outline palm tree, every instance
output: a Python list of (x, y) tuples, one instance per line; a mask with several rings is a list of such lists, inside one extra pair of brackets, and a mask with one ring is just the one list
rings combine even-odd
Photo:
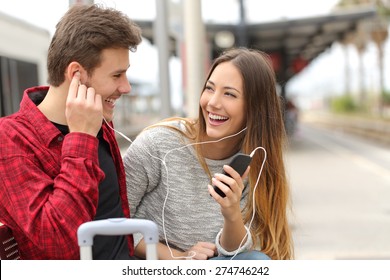
[[(390, 0), (340, 0), (336, 7), (348, 7), (362, 5), (372, 5), (376, 7), (378, 13), (378, 17), (371, 21), (371, 25), (366, 32), (357, 32), (354, 44), (357, 48), (359, 54), (360, 60), (360, 80), (363, 81), (363, 72), (362, 59), (361, 57), (368, 39), (367, 35), (369, 34), (376, 45), (378, 50), (379, 83), (380, 87), (379, 106), (378, 106), (380, 117), (383, 113), (385, 89), (384, 88), (384, 52), (383, 43), (387, 40), (388, 36), (388, 23), (390, 16)], [(365, 94), (362, 83), (361, 85), (361, 101), (364, 102), (365, 100)]]

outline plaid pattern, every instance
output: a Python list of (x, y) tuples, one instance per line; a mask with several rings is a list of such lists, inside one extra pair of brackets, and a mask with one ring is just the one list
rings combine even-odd
[[(20, 253), (22, 259), (79, 259), (79, 248), (77, 242), (77, 229), (81, 223), (93, 220), (98, 202), (98, 184), (104, 177), (103, 171), (99, 168), (98, 155), (98, 138), (82, 133), (69, 133), (64, 137), (60, 132), (39, 110), (29, 97), (38, 92), (46, 93), (49, 87), (37, 87), (26, 90), (17, 113), (0, 119), (0, 221), (11, 229), (19, 246)], [(110, 145), (112, 155), (117, 168), (122, 205), (125, 216), (129, 218), (129, 210), (126, 191), (125, 175), (119, 149), (113, 131), (103, 124), (103, 134), (105, 139)], [(129, 246), (131, 254), (133, 254), (132, 236), (129, 236)]]

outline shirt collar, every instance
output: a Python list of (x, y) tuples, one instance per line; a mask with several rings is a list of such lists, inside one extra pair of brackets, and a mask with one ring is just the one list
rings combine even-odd
[(46, 95), (49, 89), (48, 85), (30, 88), (25, 90), (23, 96), (20, 106), (20, 112), (26, 116), (26, 121), (30, 123), (34, 128), (36, 130), (37, 136), (41, 138), (42, 142), (47, 146), (49, 146), (51, 142), (59, 137), (61, 133), (47, 118), (37, 107)]

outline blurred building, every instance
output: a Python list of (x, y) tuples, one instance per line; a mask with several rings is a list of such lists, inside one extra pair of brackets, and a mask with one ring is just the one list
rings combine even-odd
[(45, 83), (47, 78), (46, 69), (47, 55), (47, 51), (50, 41), (50, 35), (48, 31), (34, 26), (23, 21), (4, 14), (0, 12), (0, 36), (1, 40), (0, 45), (0, 116), (8, 115), (18, 110), (20, 101), (25, 88)]

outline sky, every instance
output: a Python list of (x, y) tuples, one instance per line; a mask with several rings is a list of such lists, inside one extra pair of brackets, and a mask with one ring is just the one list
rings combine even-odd
[[(339, 0), (323, 0), (319, 1), (307, 0), (245, 0), (247, 8), (246, 13), (249, 21), (265, 21), (286, 18), (295, 18), (325, 14), (331, 10)], [(11, 0), (13, 1), (0, 0), (0, 11), (7, 14), (17, 17), (49, 30), (53, 32), (56, 23), (66, 11), (69, 5), (69, 0), (55, 0), (51, 1), (45, 0)], [(202, 0), (202, 14), (204, 19), (212, 21), (237, 21), (239, 17), (238, 8), (238, 0)], [(114, 7), (125, 12), (132, 18), (137, 19), (150, 19), (155, 17), (155, 0), (95, 0), (95, 3), (102, 3), (108, 6)], [(180, 2), (180, 0), (170, 0), (175, 3)]]
[[(291, 94), (304, 97), (313, 96), (313, 91), (319, 97), (331, 93), (342, 92), (345, 86), (341, 81), (345, 74), (345, 68), (343, 64), (345, 60), (345, 50), (338, 44), (334, 44), (331, 48), (316, 59), (289, 83), (287, 89)], [(334, 7), (339, 0), (323, 0), (319, 1), (307, 0), (246, 0), (246, 14), (248, 22), (256, 22), (309, 17), (328, 14)], [(49, 31), (52, 36), (56, 24), (69, 7), (69, 0), (57, 0), (53, 1), (41, 0), (14, 0), (10, 1), (0, 0), (0, 11), (4, 13), (23, 20)], [(129, 71), (129, 76), (137, 80), (151, 79), (152, 84), (158, 79), (157, 50), (145, 39), (136, 52), (131, 57), (132, 66)], [(202, 16), (204, 21), (223, 22), (237, 22), (239, 18), (238, 0), (202, 0)], [(156, 17), (155, 0), (95, 0), (95, 3), (101, 3), (107, 6), (114, 7), (126, 13), (133, 19), (152, 19)], [(376, 52), (374, 47), (370, 45), (363, 58), (367, 68), (365, 76), (366, 83), (369, 88), (375, 89), (377, 81)], [(348, 51), (349, 61), (351, 69), (356, 72), (357, 53), (352, 46)], [(170, 63), (171, 71), (181, 71), (181, 65), (179, 59), (173, 59)], [(173, 91), (180, 92), (180, 83), (176, 80), (172, 83)], [(151, 58), (152, 63), (145, 63), (145, 57)], [(151, 67), (154, 63), (153, 70), (154, 75), (151, 75)], [(172, 0), (173, 3), (177, 3), (181, 0)], [(390, 47), (387, 43), (387, 48), (390, 53)], [(353, 82), (356, 88), (358, 81)]]

